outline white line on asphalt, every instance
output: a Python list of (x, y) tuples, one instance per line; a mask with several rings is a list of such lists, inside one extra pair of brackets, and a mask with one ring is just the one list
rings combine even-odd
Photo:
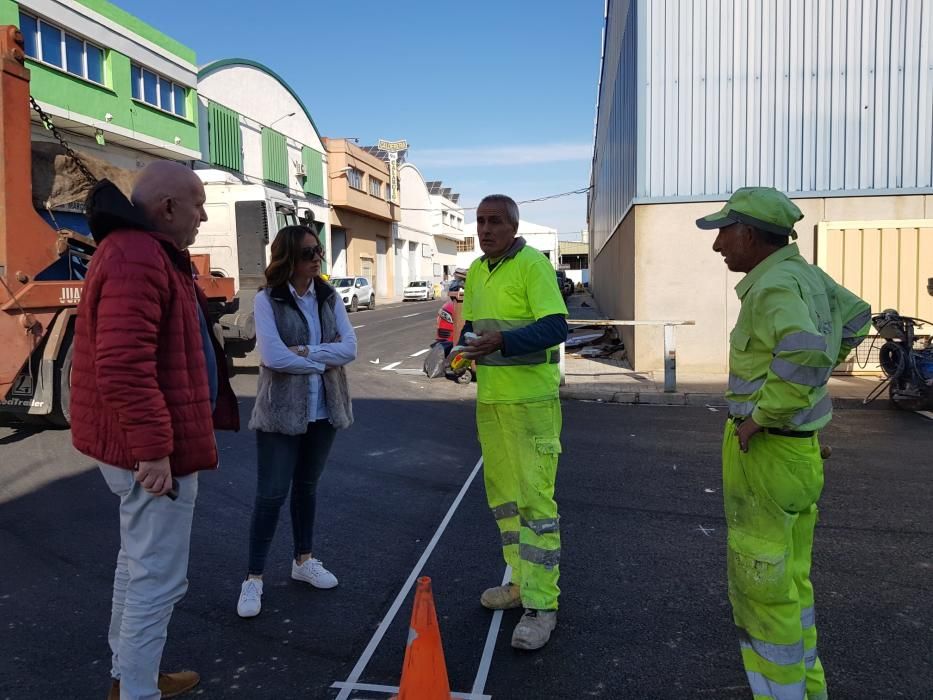
[(427, 312), (418, 312), (416, 313), (409, 314), (401, 317), (399, 318), (408, 318), (420, 315)]
[[(330, 687), (339, 688), (345, 688), (352, 691), (356, 690), (394, 695), (398, 693), (400, 687), (362, 683), (352, 684), (341, 682), (336, 682)], [(452, 692), (451, 696), (460, 700), (491, 700), (491, 696), (483, 694)]]
[(336, 700), (347, 700), (360, 678), (368, 663), (405, 600), (431, 554), (483, 463), (482, 457), (480, 457), (422, 555), (416, 564), (392, 605), (345, 682)]
[[(492, 658), (494, 652), (496, 639), (499, 631), (503, 614), (503, 610), (496, 610), (493, 615), (480, 663), (473, 685), (472, 690), (473, 695), (481, 696), (484, 691), (487, 680)], [(505, 585), (511, 581), (512, 567), (506, 566), (501, 585)]]
[(417, 357), (424, 354), (429, 352), (431, 348), (427, 348), (419, 351), (409, 356), (412, 357)]
[(918, 414), (927, 418), (931, 420), (933, 420), (933, 412), (929, 411), (917, 411)]
[(396, 367), (402, 363), (400, 362), (396, 362), (383, 366), (380, 371), (386, 371), (394, 369)]
[(365, 326), (365, 324), (363, 324), (354, 326), (352, 327), (355, 329), (361, 328)]

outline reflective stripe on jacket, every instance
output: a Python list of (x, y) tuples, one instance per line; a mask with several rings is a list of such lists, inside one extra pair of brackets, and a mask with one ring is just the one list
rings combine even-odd
[[(548, 258), (534, 248), (525, 245), (524, 239), (518, 237), (509, 252), (491, 268), (485, 255), (470, 266), (466, 279), (463, 313), (465, 320), (471, 321), (476, 334), (493, 330), (504, 331), (525, 327), (546, 316), (557, 314), (567, 316), (567, 310), (557, 284), (555, 271)], [(489, 403), (508, 403), (557, 398), (559, 387), (559, 348), (555, 346), (538, 352), (506, 357), (500, 352), (493, 353), (477, 361), (478, 381), (477, 401)]]
[(737, 323), (730, 336), (730, 378), (726, 396), (731, 415), (753, 418), (761, 426), (803, 431), (820, 429), (830, 421), (833, 409), (826, 385), (833, 370), (865, 338), (870, 327), (870, 308), (868, 304), (837, 283), (819, 268), (806, 262), (796, 244), (790, 244), (774, 253), (755, 268), (735, 287), (742, 304)]

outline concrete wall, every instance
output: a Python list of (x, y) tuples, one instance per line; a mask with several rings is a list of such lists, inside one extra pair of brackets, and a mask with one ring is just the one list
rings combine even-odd
[[(611, 318), (630, 320), (694, 320), (697, 326), (680, 328), (676, 332), (679, 369), (696, 372), (726, 373), (728, 362), (728, 335), (738, 315), (739, 301), (733, 289), (743, 275), (728, 271), (719, 255), (711, 249), (716, 233), (695, 228), (695, 219), (721, 208), (721, 202), (644, 205), (636, 205), (596, 257), (591, 267), (592, 275), (591, 288), (601, 309)], [(906, 195), (902, 196), (798, 199), (794, 201), (806, 216), (797, 226), (798, 244), (804, 257), (813, 262), (816, 254), (816, 228), (819, 221), (933, 218), (933, 196)], [(659, 328), (625, 329), (623, 337), (635, 369), (642, 371), (662, 369), (663, 330)]]
[[(346, 274), (352, 276), (367, 275), (380, 297), (377, 277), (378, 271), (377, 238), (382, 238), (386, 243), (386, 258), (385, 269), (386, 273), (385, 288), (391, 297), (394, 293), (395, 262), (392, 241), (392, 231), (390, 222), (362, 215), (344, 208), (331, 209), (331, 225), (340, 227), (346, 230), (347, 245), (346, 252)], [(372, 261), (372, 270), (364, 272), (364, 259)]]

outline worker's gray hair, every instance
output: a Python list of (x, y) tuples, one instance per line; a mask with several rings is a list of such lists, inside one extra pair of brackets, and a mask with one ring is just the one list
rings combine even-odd
[(514, 227), (517, 232), (520, 218), (518, 204), (509, 196), (501, 194), (492, 194), (484, 197), (479, 204), (480, 207), (485, 203), (499, 203), (505, 206), (507, 216), (510, 222)]

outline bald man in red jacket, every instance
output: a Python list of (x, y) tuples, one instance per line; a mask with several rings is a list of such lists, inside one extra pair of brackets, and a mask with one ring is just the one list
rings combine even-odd
[(225, 358), (208, 324), (206, 299), (195, 282), (187, 249), (205, 219), (203, 185), (191, 170), (177, 163), (157, 162), (141, 171), (130, 202), (106, 180), (96, 187), (87, 204), (91, 227), (99, 246), (90, 267), (75, 326), (71, 408), (73, 444), (79, 451), (97, 460), (108, 486), (120, 499), (121, 544), (115, 574), (109, 639), (112, 652), (110, 699), (149, 700), (177, 695), (195, 686), (200, 678), (195, 672), (160, 673), (159, 665), (173, 608), (186, 592), (191, 526), (198, 485), (197, 472), (218, 467), (214, 429), (239, 429), (237, 402), (227, 378)]

